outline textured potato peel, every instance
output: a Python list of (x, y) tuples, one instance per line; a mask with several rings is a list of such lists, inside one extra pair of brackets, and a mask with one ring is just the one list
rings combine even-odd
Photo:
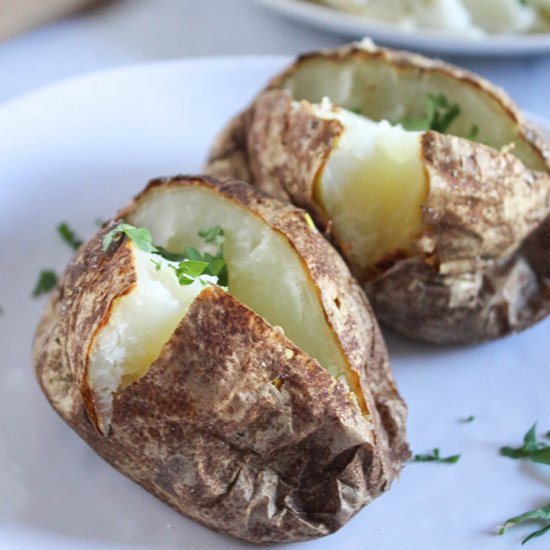
[(89, 344), (108, 315), (109, 305), (135, 285), (129, 249), (123, 238), (105, 253), (102, 249), (102, 237), (119, 222), (110, 222), (76, 255), (51, 299), (37, 331), (33, 353), (38, 380), (54, 409), (103, 457), (117, 469), (184, 514), (216, 530), (250, 541), (265, 543), (304, 540), (325, 535), (339, 528), (367, 503), (388, 488), (409, 455), (405, 437), (405, 407), (396, 390), (379, 330), (364, 296), (335, 252), (306, 222), (303, 211), (264, 196), (247, 185), (186, 177), (156, 181), (119, 215), (126, 217), (149, 193), (194, 186), (203, 187), (223, 201), (236, 201), (288, 239), (303, 261), (318, 288), (325, 311), (358, 378), (370, 414), (366, 415), (351, 397), (349, 388), (294, 344), (283, 333), (217, 286), (205, 286), (145, 375), (113, 395), (113, 415), (108, 433), (102, 434), (91, 395), (84, 382)]

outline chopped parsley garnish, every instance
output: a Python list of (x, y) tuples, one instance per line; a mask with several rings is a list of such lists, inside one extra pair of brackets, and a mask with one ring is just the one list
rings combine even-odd
[(162, 264), (160, 261), (156, 261), (152, 259), (151, 258), (151, 262), (155, 265), (155, 269), (157, 272), (161, 270)]
[(67, 223), (63, 222), (57, 226), (57, 232), (61, 237), (72, 249), (76, 250), (82, 245), (83, 241), (76, 236), (75, 232), (71, 229)]
[[(47, 269), (41, 271), (39, 275), (38, 280), (32, 292), (32, 297), (38, 297), (51, 291), (56, 286), (58, 278), (57, 274), (52, 270)], [(83, 242), (69, 226), (67, 223), (63, 222), (56, 227), (57, 232), (62, 239), (74, 250), (78, 249), (82, 244)]]
[(148, 253), (158, 253), (159, 249), (152, 244), (152, 236), (147, 228), (137, 228), (129, 224), (121, 223), (116, 227), (110, 231), (103, 237), (102, 246), (104, 252), (108, 250), (115, 238), (122, 234), (126, 235), (138, 248)]
[(194, 283), (199, 276), (203, 274), (208, 265), (207, 262), (188, 260), (182, 260), (177, 266), (171, 265), (170, 266), (174, 271), (179, 281), (180, 285), (188, 285)]
[(470, 423), (474, 421), (475, 421), (476, 417), (473, 415), (471, 415), (463, 419), (463, 422), (466, 423)]
[[(501, 448), (500, 454), (509, 458), (518, 459), (526, 458), (534, 462), (550, 465), (550, 446), (543, 442), (537, 440), (536, 431), (537, 422), (525, 433), (523, 440), (523, 445), (517, 448), (507, 447)], [(550, 503), (548, 505), (532, 510), (512, 518), (506, 521), (499, 531), (499, 535), (503, 535), (507, 529), (526, 522), (530, 522), (534, 521), (545, 522), (542, 528), (533, 532), (522, 541), (523, 544), (550, 531)], [(550, 431), (545, 434), (548, 438)]]
[[(217, 247), (214, 253), (206, 252), (200, 252), (196, 247), (186, 247), (183, 253), (174, 253), (153, 244), (151, 232), (146, 228), (137, 228), (127, 223), (121, 223), (105, 235), (102, 242), (103, 251), (107, 251), (116, 237), (122, 234), (126, 235), (136, 246), (145, 252), (158, 255), (172, 262), (178, 262), (177, 266), (169, 266), (174, 270), (180, 284), (185, 285), (190, 284), (201, 275), (210, 275), (218, 278), (218, 284), (223, 287), (228, 287), (228, 277), (227, 266), (223, 255), (224, 231), (219, 225), (199, 230), (198, 234), (206, 243)], [(161, 267), (160, 262), (153, 261), (158, 271)]]
[(471, 127), (471, 128), (467, 137), (467, 139), (471, 140), (472, 141), (477, 141), (477, 138), (479, 134), (480, 129), (478, 125), (474, 123)]
[(361, 115), (362, 113), (362, 109), (359, 107), (356, 106), (354, 107), (349, 108), (349, 112), (350, 111), (356, 114)]
[(441, 457), (439, 448), (435, 448), (432, 454), (418, 454), (413, 456), (412, 461), (415, 462), (434, 462), (452, 464), (457, 463), (459, 460), (461, 455), (460, 454), (447, 457)]
[(517, 448), (507, 447), (501, 447), (500, 454), (507, 457), (515, 459), (527, 458), (532, 461), (538, 463), (546, 464), (550, 465), (550, 446), (543, 442), (537, 440), (536, 431), (536, 422), (524, 436), (522, 446)]
[(222, 246), (225, 240), (224, 231), (221, 226), (213, 226), (208, 228), (199, 230), (198, 235), (207, 243)]
[(55, 272), (51, 270), (44, 270), (39, 273), (39, 278), (32, 293), (32, 297), (37, 297), (41, 295), (50, 292), (54, 288), (57, 283), (57, 276)]
[(207, 252), (200, 252), (196, 247), (186, 247), (184, 251), (185, 258), (198, 262), (203, 262), (207, 264), (203, 274), (214, 276), (218, 278), (218, 284), (224, 287), (228, 287), (228, 275), (227, 266), (224, 257), (224, 252), (223, 248), (225, 237), (223, 228), (219, 226), (211, 227), (199, 230), (198, 235), (208, 244), (217, 246), (217, 250), (213, 253)]
[(441, 94), (427, 94), (424, 100), (424, 115), (420, 117), (405, 116), (393, 123), (396, 124), (401, 124), (405, 130), (422, 131), (433, 130), (442, 133), (446, 133), (452, 123), (460, 113), (461, 109), (457, 103), (451, 103), (445, 95)]
[(532, 533), (523, 540), (522, 545), (534, 538), (542, 535), (550, 530), (550, 503), (548, 505), (535, 509), (507, 520), (503, 526), (499, 529), (499, 535), (503, 535), (508, 529), (515, 526), (526, 522), (537, 521), (547, 523), (542, 528)]

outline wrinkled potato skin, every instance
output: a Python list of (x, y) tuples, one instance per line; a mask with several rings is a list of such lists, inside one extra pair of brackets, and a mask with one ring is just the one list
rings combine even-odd
[[(36, 334), (33, 355), (37, 378), (52, 406), (98, 453), (120, 471), (183, 514), (211, 528), (256, 543), (291, 542), (319, 537), (337, 530), (367, 503), (388, 487), (410, 454), (404, 437), (406, 409), (395, 388), (380, 333), (365, 298), (336, 253), (317, 232), (308, 228), (301, 210), (280, 203), (243, 184), (219, 184), (212, 180), (183, 177), (152, 182), (137, 202), (149, 192), (162, 192), (170, 186), (203, 185), (221, 194), (221, 199), (237, 201), (285, 235), (302, 257), (324, 301), (333, 305), (327, 314), (360, 380), (371, 417), (368, 422), (344, 385), (284, 337), (282, 330), (271, 325), (217, 287), (205, 287), (145, 376), (115, 395), (110, 433), (102, 436), (86, 386), (86, 373), (91, 336), (106, 322), (112, 300), (130, 291), (137, 280), (125, 238), (116, 240), (106, 253), (102, 251), (102, 237), (136, 205), (135, 201), (80, 249), (51, 298)], [(333, 297), (341, 299), (338, 310)], [(364, 325), (352, 324), (357, 317)]]
[[(550, 159), (548, 146), (538, 132), (528, 125), (510, 99), (488, 82), (458, 68), (412, 54), (381, 49), (367, 51), (352, 47), (304, 56), (270, 83), (245, 112), (237, 116), (218, 137), (213, 146), (206, 171), (218, 176), (230, 176), (234, 173), (281, 200), (287, 200), (310, 211), (317, 223), (346, 259), (352, 272), (363, 285), (378, 319), (388, 327), (410, 337), (438, 343), (470, 343), (496, 338), (528, 327), (550, 313), (550, 271), (547, 258), (550, 254)], [(440, 71), (491, 94), (517, 123), (523, 135), (533, 146), (548, 172), (529, 171), (515, 156), (462, 138), (430, 132), (424, 133), (421, 151), (429, 192), (422, 208), (423, 231), (407, 250), (400, 251), (380, 263), (377, 270), (363, 271), (346, 257), (346, 245), (332, 236), (330, 220), (315, 199), (314, 188), (318, 175), (342, 129), (339, 121), (318, 119), (304, 102), (299, 112), (291, 108), (291, 98), (278, 88), (290, 74), (299, 70), (303, 61), (315, 56), (328, 58), (335, 62), (348, 56), (367, 57), (375, 55), (399, 67), (416, 66), (425, 71)]]
[(430, 192), (423, 206), (422, 215), (426, 231), (413, 245), (420, 254), (396, 262), (380, 276), (366, 282), (365, 288), (380, 321), (405, 335), (435, 342), (466, 343), (496, 338), (528, 327), (550, 313), (550, 270), (539, 262), (538, 257), (548, 257), (550, 241), (540, 238), (550, 230), (550, 179), (547, 173), (528, 171), (518, 159), (485, 146), (451, 136), (429, 132), (423, 136), (422, 151), (426, 169), (430, 176)]

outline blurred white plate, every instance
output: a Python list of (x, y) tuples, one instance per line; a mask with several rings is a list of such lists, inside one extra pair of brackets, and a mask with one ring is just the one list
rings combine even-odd
[(550, 52), (550, 33), (532, 34), (514, 34), (492, 35), (478, 39), (457, 36), (433, 29), (404, 29), (390, 23), (365, 18), (324, 6), (311, 3), (306, 0), (253, 0), (254, 2), (271, 10), (311, 26), (357, 39), (367, 36), (382, 44), (420, 51), (477, 56), (510, 56), (532, 54), (539, 54)]
[[(179, 515), (106, 464), (60, 420), (47, 403), (34, 379), (31, 361), (31, 337), (46, 299), (32, 300), (30, 294), (41, 268), (63, 269), (71, 254), (55, 233), (56, 224), (65, 220), (84, 237), (96, 231), (95, 219), (110, 217), (154, 176), (199, 172), (213, 136), (288, 59), (264, 57), (203, 59), (136, 66), (94, 74), (55, 85), (0, 106), (0, 277), (0, 348), (3, 353), (0, 388), (0, 549), (64, 550), (101, 549), (223, 549), (251, 547), (215, 533)], [(494, 528), (509, 517), (549, 501), (550, 476), (544, 469), (498, 456), (501, 445), (519, 444), (525, 431), (538, 419), (541, 430), (550, 430), (548, 347), (550, 318), (524, 333), (489, 344), (462, 348), (432, 347), (389, 336), (388, 343), (400, 390), (410, 406), (409, 431), (412, 450), (420, 454), (440, 446), (442, 454), (463, 453), (458, 465), (409, 464), (391, 490), (363, 510), (346, 527), (333, 536), (294, 547), (308, 549), (350, 548), (403, 549), (515, 549), (528, 530), (520, 528), (499, 539)], [(477, 417), (471, 424), (460, 421), (471, 414)]]

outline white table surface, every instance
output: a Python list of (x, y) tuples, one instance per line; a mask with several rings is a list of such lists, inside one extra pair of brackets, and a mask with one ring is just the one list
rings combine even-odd
[[(114, 0), (105, 6), (86, 13), (65, 19), (26, 33), (0, 44), (0, 101), (4, 101), (54, 81), (103, 68), (164, 59), (198, 56), (245, 54), (293, 54), (347, 42), (346, 38), (318, 31), (270, 14), (248, 0)], [(513, 59), (479, 58), (446, 58), (485, 76), (504, 88), (522, 107), (543, 117), (550, 118), (550, 56)]]

